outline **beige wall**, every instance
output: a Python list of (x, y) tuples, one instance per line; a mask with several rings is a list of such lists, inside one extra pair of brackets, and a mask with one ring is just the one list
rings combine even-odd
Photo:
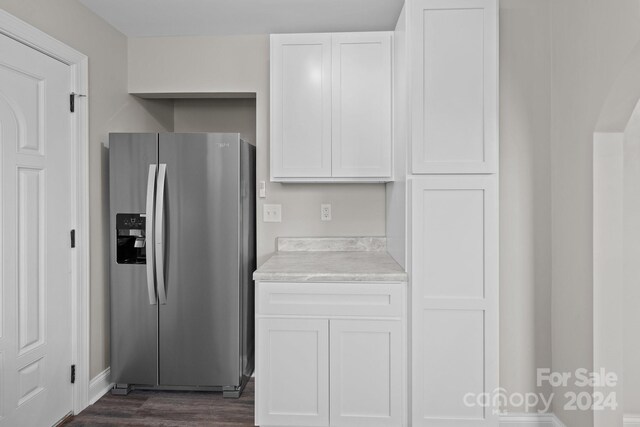
[[(385, 235), (385, 190), (383, 184), (333, 185), (301, 184), (281, 184), (269, 182), (268, 142), (269, 135), (269, 38), (265, 35), (251, 36), (156, 38), (134, 38), (129, 40), (129, 91), (135, 93), (166, 93), (251, 92), (256, 93), (256, 121), (257, 179), (267, 182), (267, 198), (258, 200), (257, 238), (258, 242), (258, 264), (263, 262), (275, 251), (275, 239), (279, 236), (326, 236)], [(282, 203), (282, 223), (263, 223), (261, 215), (263, 203)], [(320, 221), (320, 203), (331, 203), (333, 220), (329, 222)], [(177, 112), (176, 120), (181, 120)]]
[(170, 104), (160, 101), (142, 101), (127, 94), (127, 42), (125, 37), (75, 0), (0, 0), (1, 8), (81, 52), (89, 56), (89, 140), (91, 275), (90, 374), (92, 378), (109, 366), (108, 329), (109, 320), (108, 309), (108, 152), (105, 145), (109, 131), (125, 131), (164, 130), (173, 118)]
[(175, 99), (174, 104), (174, 132), (225, 132), (240, 133), (241, 138), (254, 145), (256, 140), (256, 99)]
[[(501, 281), (501, 385), (510, 392), (545, 391), (535, 389), (535, 367), (549, 367), (556, 371), (573, 372), (581, 366), (591, 370), (594, 364), (593, 237), (593, 133), (597, 127), (610, 128), (618, 115), (625, 124), (622, 112), (629, 103), (623, 87), (612, 88), (617, 80), (628, 78), (623, 67), (640, 36), (638, 0), (584, 2), (579, 0), (530, 1), (524, 0), (502, 0), (500, 37), (501, 167), (500, 277)], [(630, 251), (624, 271), (627, 275), (624, 403), (626, 413), (640, 412), (640, 364), (631, 366), (629, 361), (640, 354), (637, 335), (637, 274), (635, 252)], [(593, 426), (593, 414), (588, 411), (564, 411), (564, 388), (555, 389), (554, 411), (568, 427)], [(625, 240), (627, 245), (637, 245), (633, 211), (634, 205), (625, 206)], [(628, 182), (637, 167), (638, 148), (627, 138), (625, 153), (635, 157), (625, 159)], [(600, 114), (607, 103), (608, 113)]]
[[(500, 385), (510, 393), (542, 392), (549, 395), (550, 387), (536, 388), (536, 368), (551, 368), (551, 263), (550, 244), (551, 240), (550, 159), (551, 29), (550, 0), (502, 0), (500, 4), (500, 233)], [(523, 412), (523, 408), (509, 408), (509, 412)]]
[[(552, 261), (552, 362), (554, 370), (573, 371), (578, 367), (593, 368), (593, 217), (592, 213), (593, 191), (593, 134), (606, 98), (629, 53), (636, 43), (640, 34), (639, 15), (639, 4), (637, 0), (596, 0), (588, 2), (581, 0), (556, 0), (551, 2), (552, 22), (551, 159)], [(569, 427), (593, 426), (593, 416), (590, 412), (564, 411), (564, 399), (557, 399), (553, 410)], [(557, 395), (564, 395), (565, 389), (557, 389)]]

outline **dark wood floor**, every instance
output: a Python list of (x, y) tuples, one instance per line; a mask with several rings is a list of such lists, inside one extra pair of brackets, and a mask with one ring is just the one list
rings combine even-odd
[(127, 396), (113, 396), (109, 393), (77, 416), (68, 420), (62, 425), (75, 427), (84, 426), (184, 426), (247, 427), (254, 426), (254, 384), (252, 379), (246, 387), (240, 399), (223, 399), (222, 393), (197, 392), (133, 391)]

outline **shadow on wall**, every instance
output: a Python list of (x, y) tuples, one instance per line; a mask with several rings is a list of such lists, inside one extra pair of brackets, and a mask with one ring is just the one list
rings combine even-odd
[(624, 132), (640, 99), (640, 42), (638, 42), (630, 54), (622, 70), (610, 91), (606, 99), (597, 122), (595, 132)]

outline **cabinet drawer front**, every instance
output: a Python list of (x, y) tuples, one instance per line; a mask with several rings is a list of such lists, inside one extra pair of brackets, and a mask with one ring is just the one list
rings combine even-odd
[(258, 314), (273, 315), (331, 315), (342, 316), (346, 315), (396, 317), (402, 316), (402, 295), (403, 285), (399, 283), (391, 284), (351, 283), (291, 283), (259, 282), (258, 287)]

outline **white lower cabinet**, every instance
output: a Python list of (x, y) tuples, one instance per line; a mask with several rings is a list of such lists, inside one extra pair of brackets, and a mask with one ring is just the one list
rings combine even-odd
[[(336, 292), (336, 285), (329, 285), (324, 293), (321, 284), (275, 284), (259, 282), (258, 299), (282, 300), (287, 293), (296, 300), (304, 301), (309, 313), (308, 318), (302, 315), (286, 316), (293, 310), (290, 305), (279, 315), (266, 301), (258, 301), (256, 365), (256, 426), (339, 426), (400, 427), (405, 425), (405, 383), (406, 367), (404, 304), (398, 304), (398, 289), (402, 290), (400, 299), (405, 300), (405, 284), (397, 283), (386, 285), (388, 298), (370, 299), (372, 310), (378, 305), (379, 315), (370, 310), (366, 316), (350, 316), (350, 303), (339, 303), (326, 309), (325, 315), (318, 315), (314, 301), (321, 307), (334, 297), (346, 301), (344, 292)], [(372, 294), (365, 284), (346, 284), (352, 293), (360, 288), (364, 296)], [(375, 295), (383, 296), (384, 285), (374, 284)], [(368, 301), (356, 297), (356, 302)], [(262, 306), (268, 314), (259, 312)], [(388, 309), (396, 306), (400, 310)]]
[(330, 320), (330, 425), (348, 427), (361, 426), (376, 427), (401, 425), (402, 398), (402, 359), (401, 326), (399, 321), (371, 320)]
[(329, 422), (329, 324), (327, 319), (291, 319), (267, 318), (258, 321), (258, 341), (259, 357), (257, 369), (262, 375), (256, 380), (257, 387), (256, 394), (260, 396), (257, 414), (261, 425), (316, 426), (327, 426)]

